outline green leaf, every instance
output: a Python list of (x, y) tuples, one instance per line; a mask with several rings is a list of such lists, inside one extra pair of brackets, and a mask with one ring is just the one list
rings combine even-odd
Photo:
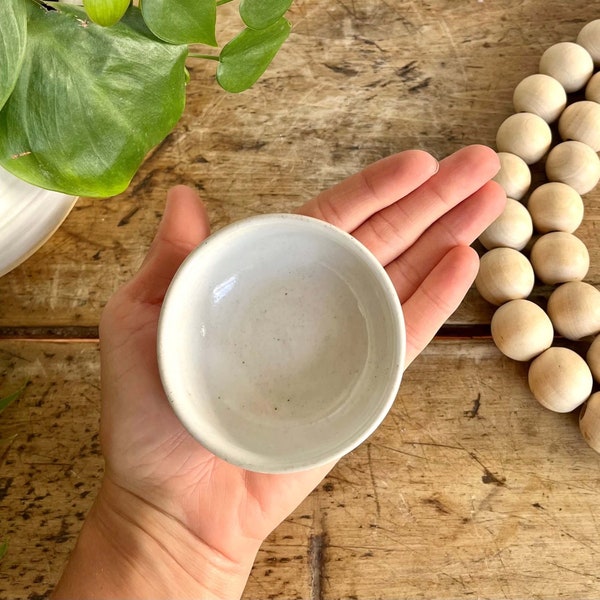
[(2, 10), (2, 17), (0, 21), (0, 109), (4, 105), (14, 88), (21, 68), (25, 53), (27, 34), (27, 16), (28, 0), (4, 0)]
[(218, 46), (215, 35), (216, 23), (216, 0), (143, 0), (142, 11), (146, 24), (153, 33), (161, 39), (174, 44), (183, 44), (200, 43), (212, 46)]
[(285, 14), (292, 4), (292, 0), (241, 0), (239, 11), (240, 15), (246, 26), (252, 29), (263, 29), (268, 27), (276, 22)]
[(83, 5), (89, 17), (96, 23), (103, 26), (111, 26), (119, 22), (126, 12), (131, 0), (83, 0)]
[(247, 28), (222, 48), (219, 58), (219, 64), (217, 70), (217, 82), (227, 91), (235, 93), (246, 90), (256, 82), (264, 72), (291, 31), (291, 24), (284, 18), (280, 18), (277, 22), (265, 29), (257, 30)]
[(8, 547), (8, 541), (6, 540), (0, 543), (0, 560), (4, 557), (7, 551)]
[(105, 28), (90, 22), (82, 8), (53, 2), (54, 12), (34, 7), (29, 14), (27, 55), (13, 93), (0, 113), (0, 164), (21, 179), (38, 186), (80, 196), (105, 197), (120, 193), (126, 188), (148, 152), (168, 135), (181, 116), (185, 103), (185, 62), (188, 47), (167, 44), (157, 39), (147, 28), (138, 9), (131, 7), (121, 21), (112, 27)]
[(24, 384), (20, 389), (13, 393), (3, 398), (0, 398), (0, 414), (11, 404), (19, 398), (22, 394), (25, 389), (27, 384)]

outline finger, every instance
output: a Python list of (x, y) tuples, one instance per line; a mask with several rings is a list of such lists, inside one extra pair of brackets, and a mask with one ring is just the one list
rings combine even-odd
[(494, 176), (499, 168), (499, 160), (496, 153), (488, 147), (476, 145), (464, 148), (441, 161), (439, 171), (411, 194), (377, 213), (355, 231), (352, 234), (367, 247), (379, 259), (382, 264), (386, 265), (411, 246), (435, 221), (462, 201), (473, 194)]
[(438, 161), (426, 152), (418, 150), (409, 150), (382, 159), (321, 194), (298, 209), (298, 213), (326, 221), (348, 232), (353, 231), (375, 213), (385, 208), (416, 189), (431, 177), (438, 170)]
[(433, 224), (410, 248), (386, 266), (386, 270), (393, 281), (401, 302), (411, 296), (438, 262), (455, 246), (468, 246), (501, 214), (506, 202), (505, 191), (495, 182), (491, 181)]
[(208, 216), (205, 209), (196, 192), (187, 186), (180, 185), (169, 190), (164, 214), (154, 239), (140, 270), (127, 286), (129, 291), (138, 300), (151, 303), (161, 302), (172, 279), (181, 264), (191, 251), (209, 235), (210, 231)]
[(431, 340), (438, 330), (453, 312), (457, 309), (474, 280), (478, 270), (479, 260), (475, 250), (467, 246), (457, 246), (449, 251), (432, 270), (419, 287), (405, 302), (402, 307), (406, 324), (407, 342), (407, 366), (412, 362)]

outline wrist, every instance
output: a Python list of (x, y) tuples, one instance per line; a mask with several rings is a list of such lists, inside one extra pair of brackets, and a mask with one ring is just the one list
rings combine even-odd
[(241, 596), (254, 561), (255, 553), (237, 561), (224, 555), (198, 538), (181, 522), (126, 490), (105, 479), (94, 504), (87, 517), (73, 554), (52, 598), (108, 598), (112, 597), (143, 598), (180, 598), (233, 599)]

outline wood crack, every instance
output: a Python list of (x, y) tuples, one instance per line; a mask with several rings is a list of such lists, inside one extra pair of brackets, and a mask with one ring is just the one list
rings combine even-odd
[(14, 327), (0, 327), (0, 340), (41, 341), (55, 341), (59, 342), (78, 341), (90, 341), (97, 342), (99, 337), (98, 326), (16, 326)]
[[(35, 326), (0, 326), (0, 340), (43, 341), (98, 341), (98, 325), (37, 325)], [(434, 339), (442, 340), (455, 339), (466, 339), (491, 338), (489, 325), (445, 325), (439, 330)]]
[(310, 536), (308, 552), (309, 558), (309, 565), (311, 578), (310, 585), (310, 600), (323, 600), (324, 560), (324, 549), (326, 545), (326, 534), (323, 532)]

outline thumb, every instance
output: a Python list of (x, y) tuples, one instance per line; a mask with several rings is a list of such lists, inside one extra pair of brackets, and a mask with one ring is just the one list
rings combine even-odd
[(210, 227), (206, 210), (194, 189), (183, 185), (179, 185), (168, 191), (165, 211), (155, 237), (140, 269), (127, 287), (130, 294), (138, 301), (152, 304), (161, 303), (169, 285), (178, 268), (191, 251), (210, 235)]

